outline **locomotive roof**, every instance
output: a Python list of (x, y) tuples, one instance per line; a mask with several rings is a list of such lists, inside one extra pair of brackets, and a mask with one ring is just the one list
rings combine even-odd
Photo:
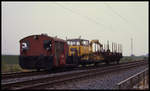
[(42, 35), (32, 35), (25, 37), (20, 40), (20, 42), (25, 39), (30, 37), (37, 36), (39, 37), (40, 36), (48, 37), (54, 40), (55, 41), (66, 42), (65, 40), (55, 37), (53, 37), (46, 35), (40, 34)]
[(67, 39), (67, 41), (88, 41), (90, 40), (82, 39)]

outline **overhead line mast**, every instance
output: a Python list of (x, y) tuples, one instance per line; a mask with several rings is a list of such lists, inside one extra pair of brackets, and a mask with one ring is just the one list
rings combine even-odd
[(133, 56), (133, 38), (131, 38), (131, 56)]

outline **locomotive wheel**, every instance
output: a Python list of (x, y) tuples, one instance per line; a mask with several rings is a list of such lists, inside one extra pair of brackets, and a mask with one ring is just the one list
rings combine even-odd
[(46, 69), (46, 70), (48, 73), (52, 73), (54, 71), (51, 69)]
[(118, 63), (116, 64), (119, 64), (119, 60), (115, 61)]
[(48, 60), (51, 62), (49, 62), (48, 67), (47, 65), (45, 69), (49, 71), (50, 73), (52, 71), (53, 67), (53, 61), (51, 61), (50, 60), (52, 59), (48, 58), (47, 60)]
[(79, 65), (78, 64), (78, 57), (77, 56), (73, 56), (73, 57), (72, 61), (73, 59), (73, 64)]
[(40, 69), (35, 69), (38, 71), (40, 71)]
[(39, 56), (39, 57), (36, 62), (35, 65), (36, 70), (39, 71), (40, 71), (40, 67), (42, 63), (41, 62), (42, 58), (43, 60), (43, 55)]
[(40, 67), (40, 63), (39, 60), (36, 64), (36, 70), (39, 71), (40, 71), (39, 65)]

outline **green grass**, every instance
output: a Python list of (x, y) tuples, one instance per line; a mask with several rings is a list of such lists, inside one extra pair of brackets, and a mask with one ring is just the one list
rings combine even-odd
[(2, 73), (13, 72), (23, 71), (22, 70), (20, 66), (19, 67), (19, 62), (18, 57), (20, 56), (16, 55), (2, 55), (1, 64), (2, 62), (1, 67), (1, 69)]
[(2, 68), (1, 69), (2, 71), (0, 72), (4, 73), (15, 72), (19, 72), (24, 70), (22, 69), (21, 68), (18, 64), (10, 64), (2, 63)]

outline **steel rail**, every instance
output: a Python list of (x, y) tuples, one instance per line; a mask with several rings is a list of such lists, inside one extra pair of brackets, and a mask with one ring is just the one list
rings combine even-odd
[[(37, 71), (30, 71), (30, 72), (13, 72), (13, 73), (3, 73), (1, 74), (2, 79), (12, 79), (13, 78), (25, 77), (26, 76), (40, 75), (40, 74), (49, 74), (49, 72), (46, 72), (46, 71), (39, 71), (38, 73)], [(129, 63), (139, 62), (143, 60), (137, 60), (138, 61), (124, 62), (124, 63), (120, 63), (120, 64), (128, 64)], [(82, 69), (85, 69), (88, 68), (88, 67), (85, 67), (85, 68), (82, 67), (81, 69), (82, 70)], [(75, 70), (80, 70), (80, 68), (75, 68)], [(116, 64), (113, 64), (113, 65), (116, 65)], [(97, 67), (100, 67), (100, 66), (97, 66)], [(60, 71), (58, 71), (59, 73)], [(89, 67), (90, 68), (90, 67)], [(66, 70), (67, 71), (67, 70)], [(64, 72), (64, 71), (63, 72)]]

